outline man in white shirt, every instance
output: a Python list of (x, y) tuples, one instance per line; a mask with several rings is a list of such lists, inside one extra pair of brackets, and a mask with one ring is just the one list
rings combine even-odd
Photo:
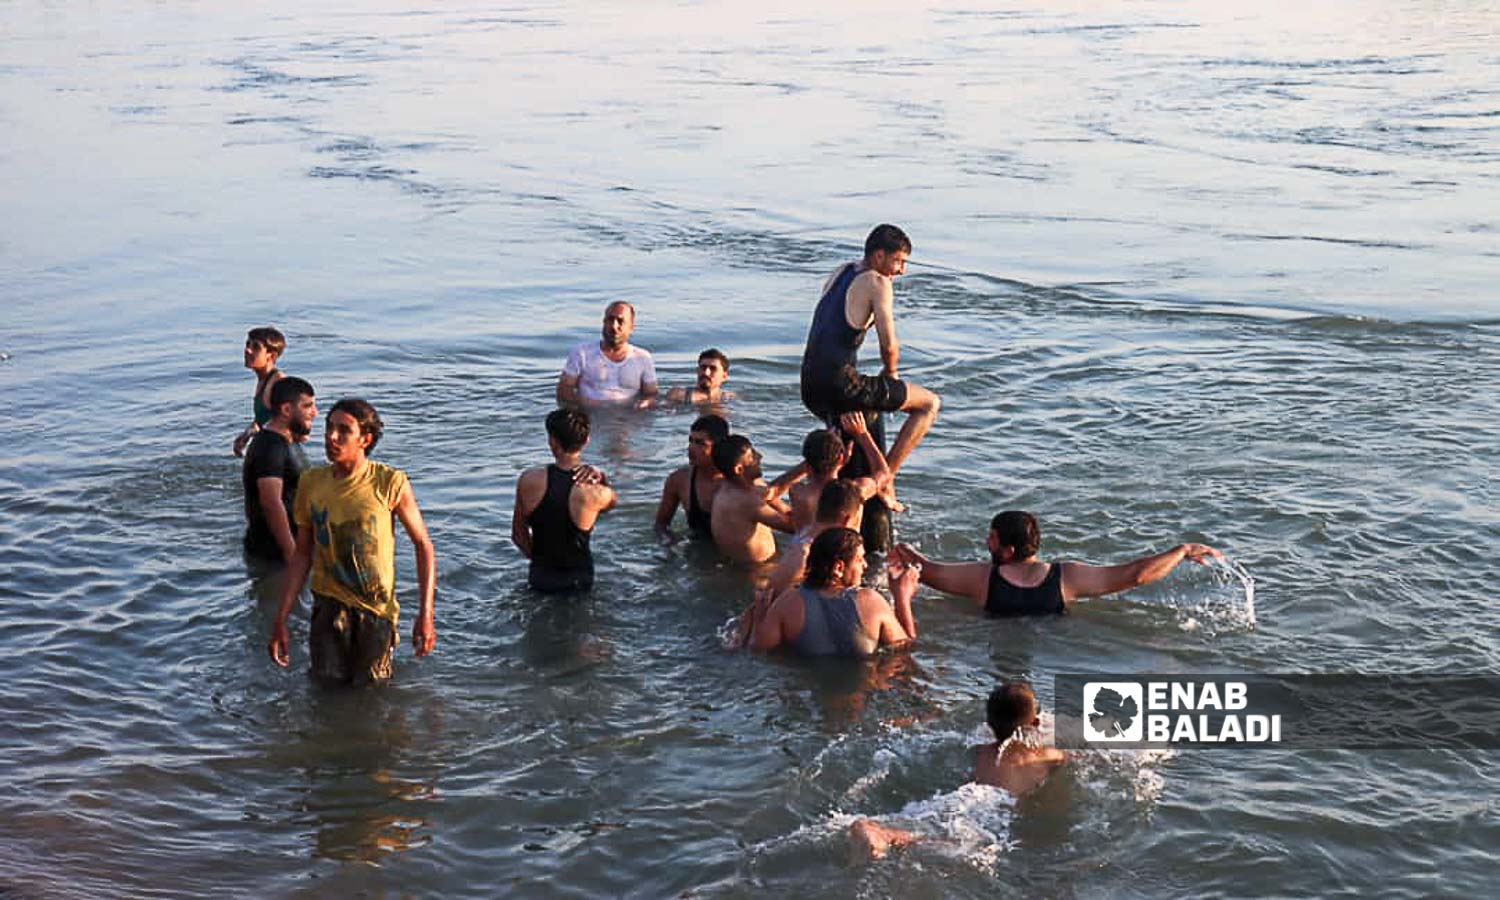
[(607, 307), (604, 314), (601, 341), (581, 343), (570, 351), (557, 384), (556, 394), (559, 404), (567, 406), (600, 406), (629, 404), (641, 410), (653, 404), (658, 392), (657, 380), (651, 353), (628, 343), (635, 326), (635, 309), (629, 302), (615, 301)]

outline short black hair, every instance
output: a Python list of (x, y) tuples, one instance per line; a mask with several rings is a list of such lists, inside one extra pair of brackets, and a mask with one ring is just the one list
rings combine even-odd
[(303, 396), (314, 397), (315, 393), (311, 384), (302, 378), (294, 376), (286, 376), (275, 382), (270, 391), (270, 406), (274, 414), (278, 407), (284, 403), (293, 402)]
[(278, 358), (284, 353), (287, 342), (282, 332), (274, 327), (265, 326), (250, 329), (247, 333), (247, 343), (256, 343), (271, 351), (274, 357)]
[(364, 399), (355, 397), (346, 397), (337, 401), (327, 414), (327, 418), (338, 412), (343, 412), (354, 418), (362, 434), (372, 435), (372, 440), (365, 452), (372, 453), (383, 434), (384, 424), (374, 406)]
[(802, 444), (802, 456), (814, 474), (827, 477), (834, 474), (843, 457), (844, 445), (839, 436), (827, 429), (816, 429), (807, 434)]
[(1025, 681), (1003, 683), (996, 687), (989, 696), (987, 703), (987, 721), (995, 736), (996, 741), (1002, 743), (1013, 735), (1017, 729), (1028, 724), (1038, 713), (1038, 705), (1032, 688)]
[(861, 508), (863, 502), (859, 490), (852, 481), (844, 479), (835, 479), (825, 484), (819, 496), (814, 519), (821, 523), (843, 522)]
[(545, 425), (548, 435), (557, 442), (564, 452), (572, 453), (580, 449), (587, 443), (590, 433), (590, 422), (586, 413), (577, 409), (565, 407), (554, 410), (546, 416)]
[[(995, 515), (990, 524), (990, 529), (996, 533), (999, 549), (1009, 547), (1013, 549), (1017, 561), (1030, 558), (1039, 552), (1041, 541), (1038, 519), (1032, 514), (1024, 511), (1008, 510)], [(995, 561), (999, 562), (998, 555)]]
[(712, 451), (712, 459), (715, 466), (725, 477), (733, 477), (734, 466), (745, 452), (754, 448), (751, 442), (745, 435), (727, 435), (723, 440), (715, 440)]
[(877, 251), (883, 251), (887, 253), (904, 252), (911, 254), (912, 246), (910, 240), (903, 230), (893, 224), (880, 224), (871, 231), (865, 242), (864, 251), (866, 258), (872, 255)]
[(723, 352), (716, 348), (711, 347), (701, 352), (698, 356), (698, 361), (700, 364), (706, 359), (716, 359), (727, 374), (730, 366), (728, 358)]
[(700, 432), (708, 435), (715, 445), (730, 435), (730, 428), (726, 419), (719, 415), (710, 413), (701, 416), (694, 420), (690, 427), (690, 432)]

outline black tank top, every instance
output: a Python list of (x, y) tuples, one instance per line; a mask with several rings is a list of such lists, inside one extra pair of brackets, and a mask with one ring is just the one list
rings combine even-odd
[(527, 519), (532, 535), (532, 568), (556, 571), (593, 571), (593, 562), (590, 547), (591, 532), (580, 529), (574, 524), (569, 512), (569, 496), (573, 488), (573, 472), (550, 464), (547, 468), (547, 485), (545, 495)]
[(1021, 587), (1013, 584), (1000, 575), (998, 566), (992, 567), (984, 612), (993, 617), (1009, 617), (1035, 615), (1064, 614), (1066, 610), (1061, 588), (1062, 566), (1058, 563), (1052, 563), (1046, 576), (1041, 583), (1032, 587)]
[(699, 504), (696, 492), (696, 467), (690, 470), (690, 480), (686, 513), (686, 518), (689, 529), (694, 535), (702, 537), (711, 537), (711, 513)]
[(864, 339), (867, 329), (853, 329), (848, 323), (845, 311), (846, 295), (853, 280), (859, 273), (857, 263), (848, 263), (838, 274), (817, 305), (809, 331), (802, 364), (802, 378), (805, 385), (810, 381), (821, 383), (832, 382), (845, 367), (855, 366), (857, 351)]

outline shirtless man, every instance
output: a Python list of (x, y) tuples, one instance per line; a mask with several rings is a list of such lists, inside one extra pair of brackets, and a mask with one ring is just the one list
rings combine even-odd
[[(801, 368), (801, 393), (804, 404), (813, 414), (829, 422), (832, 416), (846, 412), (907, 412), (907, 418), (886, 458), (893, 476), (928, 430), (942, 405), (937, 394), (899, 377), (900, 346), (895, 332), (893, 279), (903, 273), (911, 250), (910, 240), (898, 227), (884, 223), (872, 230), (865, 243), (863, 260), (844, 264), (826, 281), (810, 327)], [(856, 368), (858, 349), (872, 324), (876, 328), (883, 369), (876, 375), (861, 375)]]
[[(972, 747), (975, 762), (972, 779), (976, 783), (1000, 787), (1018, 798), (1039, 787), (1059, 767), (1067, 761), (1066, 751), (1038, 744), (1017, 734), (1022, 729), (1033, 729), (1040, 725), (1039, 705), (1030, 686), (1024, 682), (1002, 683), (990, 693), (987, 704), (987, 721), (995, 737), (994, 742)], [(891, 847), (901, 847), (922, 839), (921, 835), (881, 824), (865, 817), (850, 826), (850, 840), (870, 858), (883, 858)]]
[(1221, 552), (1204, 544), (1182, 543), (1169, 550), (1118, 565), (1095, 566), (1077, 562), (1044, 562), (1038, 559), (1041, 538), (1038, 521), (1030, 512), (1005, 511), (992, 518), (987, 539), (991, 562), (955, 563), (934, 562), (904, 543), (893, 549), (892, 558), (921, 566), (921, 583), (947, 593), (968, 597), (992, 617), (1062, 614), (1079, 598), (1113, 594), (1163, 579), (1185, 559), (1204, 565), (1206, 559), (1223, 557)]
[(696, 538), (712, 538), (711, 515), (713, 500), (723, 479), (712, 458), (713, 445), (729, 436), (729, 426), (723, 416), (708, 414), (697, 418), (690, 427), (687, 451), (688, 465), (676, 470), (666, 478), (653, 526), (659, 540), (667, 544), (675, 543), (678, 537), (671, 529), (671, 522), (679, 505), (684, 510), (689, 535)]
[(708, 348), (698, 356), (695, 386), (685, 388), (673, 388), (668, 392), (667, 403), (676, 405), (689, 404), (701, 406), (716, 406), (736, 398), (732, 392), (722, 390), (722, 386), (728, 378), (729, 362), (725, 354), (716, 348)]
[(808, 554), (804, 584), (783, 591), (751, 626), (750, 648), (765, 652), (785, 645), (801, 656), (868, 657), (883, 647), (901, 647), (913, 640), (917, 633), (910, 603), (917, 587), (917, 571), (900, 563), (890, 562), (890, 585), (894, 606), (872, 589), (861, 587), (866, 564), (862, 538), (857, 531), (847, 528), (830, 528), (814, 539)]
[(739, 562), (763, 563), (775, 554), (775, 542), (770, 529), (789, 533), (795, 530), (787, 510), (777, 507), (775, 500), (787, 484), (800, 478), (805, 470), (800, 466), (767, 487), (762, 480), (761, 455), (744, 435), (733, 435), (715, 443), (712, 452), (713, 462), (723, 476), (723, 481), (714, 498), (711, 510), (711, 532), (720, 552)]
[(627, 302), (616, 301), (606, 306), (600, 340), (581, 343), (570, 352), (556, 386), (556, 397), (560, 406), (594, 406), (627, 405), (642, 409), (652, 406), (658, 393), (657, 379), (651, 354), (642, 348), (631, 345), (629, 341), (635, 326), (635, 308)]
[[(837, 432), (819, 428), (809, 433), (803, 441), (802, 454), (809, 471), (808, 480), (789, 489), (789, 498), (793, 523), (800, 530), (814, 523), (819, 498), (825, 486), (836, 480), (841, 469), (849, 462), (853, 451)], [(847, 413), (839, 418), (840, 429), (852, 437), (871, 465), (872, 475), (847, 479), (859, 492), (861, 504), (889, 488), (891, 477), (885, 458), (868, 431), (863, 414)], [(895, 502), (892, 496), (887, 502)]]
[(252, 421), (233, 441), (233, 450), (235, 457), (243, 457), (246, 448), (257, 432), (270, 421), (274, 413), (270, 400), (270, 390), (283, 375), (276, 365), (286, 346), (286, 338), (277, 328), (267, 326), (250, 329), (244, 347), (244, 367), (249, 369), (256, 375), (257, 381), (255, 390), (252, 396)]
[(526, 470), (518, 479), (513, 510), (512, 541), (530, 561), (528, 584), (541, 593), (560, 593), (589, 590), (594, 582), (594, 567), (590, 544), (592, 531), (599, 515), (615, 507), (618, 498), (602, 473), (581, 463), (581, 454), (589, 438), (590, 427), (587, 415), (580, 410), (564, 408), (551, 412), (545, 420), (549, 446), (555, 463)]

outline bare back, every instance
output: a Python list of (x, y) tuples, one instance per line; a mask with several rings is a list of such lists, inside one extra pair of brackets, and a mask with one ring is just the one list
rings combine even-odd
[(737, 561), (759, 563), (768, 560), (775, 555), (776, 548), (771, 529), (761, 522), (766, 502), (758, 492), (725, 481), (715, 493), (711, 515), (711, 527), (715, 543), (721, 552)]

